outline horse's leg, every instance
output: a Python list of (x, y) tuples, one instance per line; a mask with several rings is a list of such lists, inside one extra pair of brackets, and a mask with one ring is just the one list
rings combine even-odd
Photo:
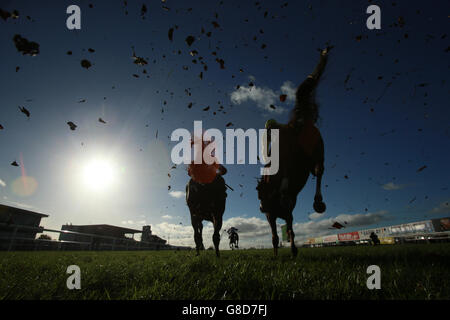
[(321, 164), (317, 164), (314, 168), (314, 174), (317, 178), (316, 186), (316, 190), (315, 194), (313, 207), (316, 212), (318, 213), (322, 213), (326, 210), (326, 206), (324, 202), (321, 200), (323, 200), (321, 192), (321, 182), (324, 169), (323, 164), (322, 162)]
[(213, 242), (215, 247), (216, 255), (218, 258), (220, 255), (219, 251), (220, 237), (220, 231), (222, 227), (222, 217), (221, 215), (217, 217), (214, 217), (214, 227)]
[(291, 246), (291, 252), (294, 257), (296, 257), (298, 252), (297, 247), (296, 249), (294, 238), (295, 240), (295, 235), (293, 231), (293, 217), (291, 213), (290, 215), (286, 220), (287, 230), (287, 234), (289, 238)]
[(199, 219), (191, 215), (191, 221), (194, 231), (194, 238), (196, 246), (196, 255), (198, 256), (199, 254), (199, 250), (201, 250), (202, 242), (202, 234), (201, 236), (202, 223)]
[(266, 214), (267, 219), (271, 228), (272, 234), (272, 240), (274, 251), (274, 255), (277, 256), (278, 246), (279, 242), (279, 238), (277, 234), (276, 223), (276, 217), (272, 215), (268, 214)]
[(200, 221), (199, 226), (200, 242), (200, 250), (205, 250), (205, 247), (204, 246), (202, 237), (203, 225), (202, 221)]

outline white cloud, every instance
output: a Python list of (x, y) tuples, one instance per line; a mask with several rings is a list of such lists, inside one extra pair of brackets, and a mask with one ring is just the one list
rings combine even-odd
[(162, 218), (165, 219), (173, 219), (173, 217), (169, 215), (163, 215)]
[(181, 199), (179, 198), (184, 198), (185, 196), (186, 195), (184, 191), (173, 191), (169, 192), (169, 195), (174, 198)]
[[(335, 234), (337, 230), (330, 228), (336, 220), (348, 227), (365, 227), (383, 221), (387, 219), (387, 211), (379, 211), (379, 212), (359, 214), (341, 214), (333, 218), (329, 218), (317, 221), (311, 221), (304, 223), (297, 223), (293, 226), (296, 237), (296, 243), (303, 243), (307, 238), (332, 234)], [(237, 228), (240, 239), (240, 246), (244, 248), (247, 247), (256, 247), (263, 246), (268, 248), (272, 247), (271, 240), (272, 239), (270, 226), (265, 218), (253, 217), (248, 218), (242, 217), (233, 217), (223, 221), (222, 230), (220, 231), (221, 237), (220, 250), (228, 249), (229, 238), (224, 230), (233, 227)], [(170, 236), (170, 244), (195, 247), (192, 225), (183, 225), (165, 222), (157, 224), (151, 226), (153, 233), (167, 240)], [(203, 241), (206, 248), (212, 246), (212, 236), (214, 231), (212, 223), (204, 221), (203, 236)], [(280, 220), (281, 223), (277, 224), (278, 228), (278, 234), (281, 240), (281, 232), (280, 228), (284, 221)], [(346, 232), (345, 229), (341, 230), (337, 232)]]
[(311, 221), (304, 223), (298, 223), (293, 226), (295, 235), (300, 238), (305, 239), (308, 237), (322, 236), (323, 235), (332, 234), (336, 232), (336, 230), (330, 230), (331, 226), (337, 221), (342, 224), (346, 227), (362, 227), (367, 226), (386, 220), (388, 211), (383, 210), (376, 212), (372, 213), (354, 214), (341, 214), (335, 217), (325, 219), (318, 221)]
[(403, 185), (399, 185), (392, 182), (391, 182), (384, 184), (382, 187), (383, 189), (388, 190), (396, 190), (401, 189), (405, 186)]
[[(291, 103), (295, 101), (295, 92), (296, 90), (292, 83), (288, 81), (285, 81), (279, 90), (275, 92), (275, 91), (269, 88), (265, 88), (259, 87), (255, 85), (251, 87), (249, 86), (241, 86), (237, 89), (231, 93), (230, 97), (233, 104), (241, 104), (247, 101), (255, 102), (258, 107), (266, 111), (272, 112), (280, 114), (286, 111), (287, 109), (279, 106), (275, 103), (278, 103), (280, 94), (286, 94), (287, 96), (286, 102)], [(275, 109), (271, 108), (270, 105), (274, 105)]]
[(280, 89), (282, 93), (287, 95), (287, 101), (294, 102), (295, 100), (296, 88), (293, 83), (289, 81), (285, 81), (281, 87)]
[(321, 218), (325, 217), (324, 216), (323, 212), (322, 214), (315, 212), (313, 214), (312, 212), (309, 216), (309, 219), (314, 220)]
[(6, 183), (4, 181), (0, 179), (0, 186), (5, 187), (6, 187)]
[(27, 210), (35, 210), (36, 212), (36, 208), (30, 205), (18, 202), (10, 201), (6, 199), (8, 199), (5, 195), (3, 198), (7, 204), (12, 206), (21, 208)]
[(444, 201), (446, 202), (442, 202), (438, 207), (433, 208), (430, 212), (430, 213), (437, 214), (445, 213), (450, 212), (450, 201)]

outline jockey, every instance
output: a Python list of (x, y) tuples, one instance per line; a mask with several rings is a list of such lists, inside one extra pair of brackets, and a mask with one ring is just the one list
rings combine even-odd
[(228, 229), (227, 231), (228, 235), (229, 233), (230, 239), (233, 234), (237, 234), (238, 229), (237, 229), (233, 227), (232, 227)]
[[(188, 168), (188, 174), (191, 178), (186, 189), (188, 202), (192, 202), (192, 196), (198, 192), (194, 197), (202, 196), (202, 198), (209, 199), (215, 199), (219, 195), (222, 199), (227, 196), (226, 191), (225, 180), (221, 177), (227, 173), (227, 169), (223, 165), (216, 162), (208, 164), (203, 161), (198, 164), (192, 161)], [(200, 196), (201, 190), (205, 185), (209, 185), (211, 187), (204, 191), (211, 194), (201, 194)], [(209, 142), (203, 142), (203, 147), (207, 146)]]

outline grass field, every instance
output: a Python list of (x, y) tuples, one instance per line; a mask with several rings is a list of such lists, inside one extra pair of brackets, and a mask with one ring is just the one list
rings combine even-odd
[[(0, 252), (0, 299), (190, 299), (199, 300), (220, 299), (450, 299), (450, 244), (433, 244), (429, 245), (400, 245), (394, 246), (305, 248), (299, 249), (299, 256), (293, 260), (288, 249), (281, 249), (278, 258), (273, 258), (272, 250), (257, 250), (223, 251), (220, 259), (216, 258), (213, 251), (204, 251), (198, 258), (193, 251), (68, 252)], [(81, 290), (67, 290), (66, 281), (69, 276), (66, 272), (68, 265), (78, 265), (81, 269)], [(381, 269), (381, 290), (369, 290), (365, 284), (369, 275), (365, 272), (369, 265), (378, 265)]]

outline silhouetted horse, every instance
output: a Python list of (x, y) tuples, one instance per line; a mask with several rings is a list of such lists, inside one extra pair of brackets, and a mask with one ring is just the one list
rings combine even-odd
[(230, 247), (232, 250), (236, 248), (236, 249), (240, 247), (238, 245), (239, 241), (239, 237), (237, 233), (234, 232), (229, 235), (230, 242), (229, 243)]
[(214, 227), (213, 241), (215, 248), (216, 256), (219, 257), (220, 231), (222, 227), (222, 220), (225, 209), (226, 195), (226, 189), (225, 182), (221, 175), (218, 175), (212, 183), (205, 184), (197, 183), (191, 179), (186, 187), (186, 200), (190, 211), (191, 221), (194, 231), (194, 238), (196, 246), (197, 255), (199, 255), (199, 250), (204, 250), (203, 239), (202, 241), (203, 220), (212, 222)]
[(277, 218), (285, 219), (287, 226), (287, 233), (290, 240), (292, 256), (297, 256), (297, 249), (294, 242), (293, 221), (292, 211), (295, 207), (298, 193), (303, 189), (311, 172), (317, 178), (316, 191), (313, 206), (316, 212), (323, 213), (327, 206), (322, 202), (321, 187), (321, 181), (324, 168), (324, 144), (320, 133), (315, 124), (318, 118), (318, 108), (314, 98), (315, 89), (326, 64), (327, 56), (330, 47), (322, 51), (320, 61), (315, 70), (298, 88), (296, 94), (296, 105), (288, 125), (282, 125), (273, 120), (269, 120), (266, 124), (267, 129), (279, 129), (279, 170), (277, 174), (264, 176), (258, 181), (257, 189), (261, 212), (265, 213), (272, 231), (272, 241), (275, 255), (277, 255), (279, 240), (277, 233), (276, 222)]

